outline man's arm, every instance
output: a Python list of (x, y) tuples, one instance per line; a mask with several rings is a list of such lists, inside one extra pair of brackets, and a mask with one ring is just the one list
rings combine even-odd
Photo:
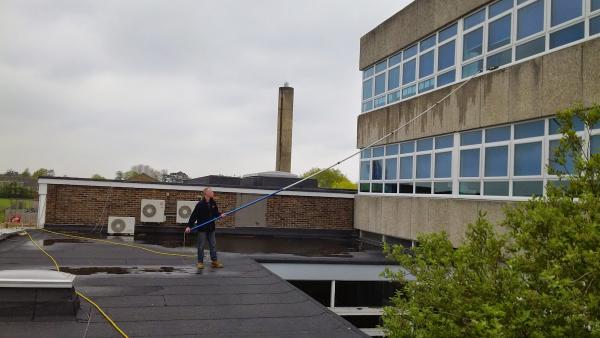
[(199, 208), (199, 204), (201, 203), (197, 203), (188, 221), (188, 223), (186, 229), (186, 233), (189, 233), (197, 220), (198, 220)]

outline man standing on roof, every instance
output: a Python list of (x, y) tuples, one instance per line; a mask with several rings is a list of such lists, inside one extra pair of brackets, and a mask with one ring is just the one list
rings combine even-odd
[[(192, 227), (196, 224), (201, 224), (213, 218), (227, 215), (220, 212), (216, 203), (214, 200), (214, 193), (211, 188), (206, 187), (203, 191), (203, 197), (196, 205), (189, 219), (188, 224), (185, 230), (185, 233), (190, 233)], [(204, 269), (204, 250), (206, 242), (208, 242), (209, 250), (213, 268), (223, 268), (223, 266), (217, 259), (215, 228), (215, 222), (213, 221), (199, 228), (198, 229), (198, 258), (197, 269)]]

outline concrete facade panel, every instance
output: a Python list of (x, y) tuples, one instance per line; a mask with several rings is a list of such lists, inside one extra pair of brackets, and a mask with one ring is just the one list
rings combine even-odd
[(594, 104), (600, 104), (600, 39), (594, 39), (583, 44), (582, 49), (582, 100), (584, 105), (588, 106)]
[(480, 115), (480, 120), (481, 126), (490, 126), (507, 123), (509, 119), (509, 73), (505, 68), (492, 73), (482, 78), (481, 83), (482, 95), (481, 93), (482, 103)]
[(575, 46), (552, 53), (542, 57), (543, 64), (542, 69), (543, 73), (542, 78), (542, 98), (541, 102), (543, 116), (554, 115), (559, 111), (572, 106), (574, 102), (581, 102), (583, 90), (582, 85), (582, 45), (575, 45)]
[(477, 201), (453, 199), (448, 201), (447, 215), (446, 216), (449, 221), (449, 225), (447, 231), (450, 240), (455, 247), (464, 241), (466, 231), (468, 224), (472, 223), (476, 220), (478, 213), (478, 205)]
[(412, 198), (411, 223), (410, 230), (411, 228), (411, 234), (410, 239), (416, 239), (419, 233), (427, 232), (429, 225), (429, 209), (430, 199), (422, 198)]
[(373, 197), (368, 200), (368, 206), (369, 224), (368, 223), (369, 231), (374, 232), (379, 234), (383, 234), (382, 221), (382, 201), (381, 197)]
[(509, 121), (515, 121), (536, 118), (541, 116), (542, 105), (540, 101), (542, 97), (542, 62), (541, 58), (537, 58), (530, 61), (518, 64), (508, 68), (509, 76)]

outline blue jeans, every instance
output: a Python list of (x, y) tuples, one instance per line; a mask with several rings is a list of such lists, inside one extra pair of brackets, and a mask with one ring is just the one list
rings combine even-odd
[(208, 232), (198, 232), (198, 244), (197, 249), (198, 247), (198, 262), (203, 262), (204, 258), (204, 250), (206, 242), (208, 242), (210, 253), (210, 257), (212, 261), (217, 261), (216, 240), (215, 231), (210, 231)]

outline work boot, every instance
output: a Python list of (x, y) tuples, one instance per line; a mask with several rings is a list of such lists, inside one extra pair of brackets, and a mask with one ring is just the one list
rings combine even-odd
[(224, 267), (223, 264), (222, 265), (219, 261), (215, 260), (216, 261), (212, 261), (212, 267), (215, 268), (222, 268)]
[(198, 262), (196, 266), (197, 266), (197, 269), (202, 269), (204, 268), (204, 264), (202, 262)]

